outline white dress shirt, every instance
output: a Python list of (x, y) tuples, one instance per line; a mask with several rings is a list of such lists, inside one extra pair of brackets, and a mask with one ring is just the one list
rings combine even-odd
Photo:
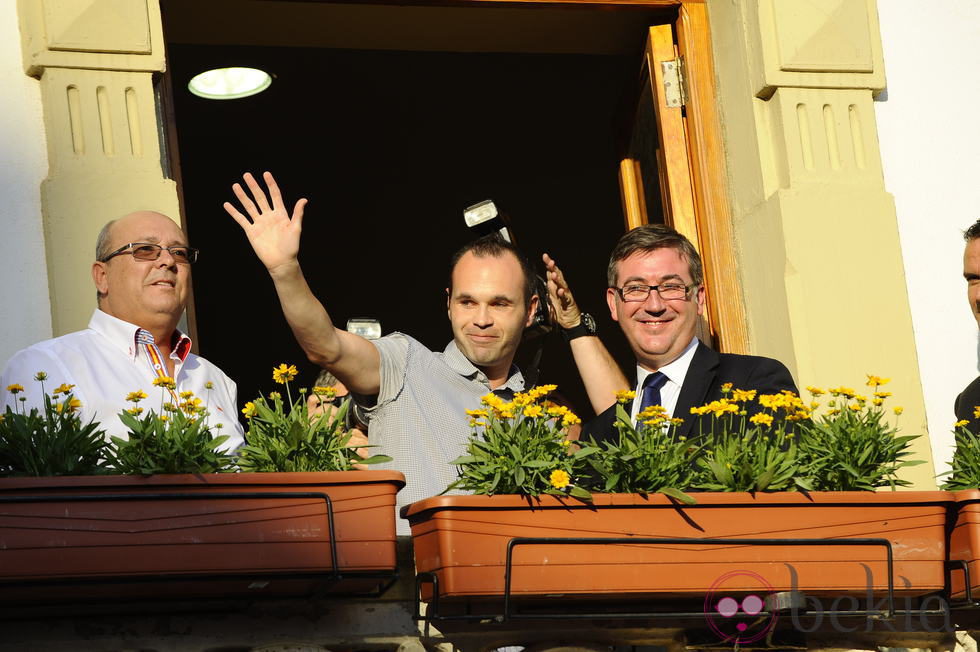
[[(661, 404), (672, 417), (688, 418), (688, 415), (674, 415), (680, 392), (699, 342), (698, 338), (693, 338), (687, 347), (677, 359), (657, 369), (668, 378), (660, 390), (661, 398)], [(634, 389), (636, 396), (633, 402), (631, 414), (631, 422), (636, 422), (642, 396), (643, 384), (647, 376), (652, 372), (637, 364), (637, 383)]]
[[(41, 386), (34, 378), (38, 371), (45, 371), (44, 391), (50, 393), (62, 383), (75, 385), (72, 395), (81, 401), (80, 415), (84, 423), (92, 419), (99, 421), (106, 434), (126, 438), (128, 430), (117, 416), (121, 411), (134, 406), (125, 400), (130, 391), (143, 390), (148, 396), (138, 406), (161, 413), (161, 402), (172, 402), (169, 392), (151, 384), (157, 376), (143, 348), (136, 343), (137, 326), (96, 310), (87, 329), (37, 343), (15, 354), (7, 364), (0, 378), (0, 406), (10, 406), (15, 410), (35, 408), (43, 409)], [(234, 450), (244, 442), (243, 430), (238, 418), (236, 385), (217, 367), (205, 359), (190, 352), (191, 339), (177, 331), (175, 345), (170, 357), (174, 361), (176, 392), (191, 391), (208, 406), (210, 425), (223, 424), (220, 430), (212, 428), (213, 434), (230, 436), (221, 449)], [(11, 384), (23, 385), (25, 392), (15, 396), (6, 389)], [(214, 383), (211, 391), (205, 388), (207, 382)], [(18, 401), (19, 397), (27, 397), (27, 402)]]

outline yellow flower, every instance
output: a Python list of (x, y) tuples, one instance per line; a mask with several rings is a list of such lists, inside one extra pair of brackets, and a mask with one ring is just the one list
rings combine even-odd
[(269, 399), (274, 401), (277, 400), (281, 399), (281, 394), (278, 392), (271, 392), (269, 395)]
[(156, 378), (152, 381), (154, 386), (162, 387), (169, 390), (172, 390), (176, 388), (176, 384), (173, 378), (166, 376), (163, 376)]
[(63, 383), (53, 390), (52, 395), (56, 395), (60, 393), (67, 394), (71, 392), (76, 385), (72, 384)]
[(569, 409), (567, 407), (553, 404), (549, 406), (547, 404), (545, 407), (548, 416), (555, 417), (562, 417), (568, 413), (569, 413)]
[(6, 415), (0, 414), (0, 423), (4, 422), (5, 416)]
[(536, 400), (541, 397), (544, 396), (557, 389), (557, 385), (551, 384), (533, 387), (528, 393), (532, 400)]
[(565, 427), (576, 425), (581, 423), (581, 419), (574, 414), (570, 412), (566, 412), (563, 417), (562, 424)]
[(126, 410), (129, 414), (136, 416), (140, 415), (143, 411), (143, 408), (139, 407), (134, 407)]
[(859, 404), (849, 404), (847, 407), (853, 411), (859, 411), (861, 410), (863, 406)]
[(170, 419), (169, 418), (167, 415), (161, 415), (157, 418), (159, 418), (160, 422), (166, 422)]
[(877, 391), (873, 393), (875, 397), (878, 398), (884, 399), (892, 396), (892, 392), (881, 392)]
[(179, 397), (185, 399), (185, 400), (190, 398), (194, 395), (192, 391), (182, 391), (184, 392), (180, 392)]
[(870, 387), (875, 387), (880, 386), (886, 384), (890, 381), (890, 378), (883, 378), (878, 376), (867, 374), (868, 381), (867, 379), (866, 385)]
[(214, 386), (213, 382), (209, 381), (205, 383), (205, 389), (210, 390), (211, 390), (215, 387)]
[(620, 390), (615, 393), (616, 398), (617, 402), (623, 404), (634, 399), (636, 395), (635, 391), (629, 390)]
[(193, 398), (183, 402), (180, 404), (180, 408), (184, 411), (189, 414), (193, 414), (203, 409), (202, 406), (202, 400), (199, 398)]
[(524, 416), (532, 418), (541, 417), (544, 411), (541, 405), (529, 405), (524, 408), (523, 412)]
[(872, 401), (873, 405), (877, 406), (881, 406), (883, 404), (884, 400), (881, 398), (875, 397)]
[(336, 395), (336, 389), (332, 386), (313, 386), (313, 392), (315, 395), (324, 397), (330, 399), (334, 398)]
[(853, 398), (856, 394), (855, 390), (847, 387), (842, 386), (840, 387), (828, 389), (833, 396), (844, 396), (848, 398)]
[(34, 379), (37, 381), (43, 381), (47, 379), (48, 375), (43, 371), (39, 371), (35, 374)]
[(147, 394), (140, 389), (136, 391), (128, 393), (125, 400), (128, 402), (138, 403), (140, 401), (147, 398)]
[(650, 405), (643, 409), (637, 416), (637, 420), (643, 420), (658, 417), (662, 419), (666, 419), (668, 415), (666, 410), (664, 407), (657, 405)]
[(807, 386), (806, 389), (812, 396), (817, 397), (822, 395), (826, 392), (822, 389), (814, 386)]
[(773, 418), (771, 415), (763, 413), (758, 413), (750, 418), (750, 422), (761, 425), (771, 426), (773, 422)]
[(64, 403), (56, 403), (56, 410), (59, 414), (66, 410), (70, 413), (76, 412), (82, 405), (81, 401), (77, 398), (73, 398), (68, 401)]
[(980, 406), (975, 406), (974, 411), (974, 418), (976, 419), (980, 419)]
[[(670, 423), (676, 426), (678, 426), (684, 423), (684, 420), (681, 418), (670, 418)], [(685, 440), (686, 438), (681, 436), (681, 440)]]
[(473, 410), (467, 409), (465, 411), (468, 416), (476, 418), (477, 417), (481, 417), (485, 418), (489, 416), (488, 411), (483, 409)]
[(505, 403), (502, 398), (498, 395), (491, 392), (482, 397), (481, 400), (482, 404), (495, 409), (499, 410), (501, 405)]
[(840, 410), (835, 408), (833, 409), (828, 410), (827, 414), (830, 416), (835, 416), (839, 414), (840, 414)]
[(736, 389), (733, 393), (732, 400), (734, 401), (741, 402), (750, 401), (754, 399), (757, 393), (757, 390), (744, 390)]
[(245, 406), (241, 411), (246, 418), (250, 419), (256, 415), (257, 410), (254, 402), (246, 402)]
[(571, 445), (571, 441), (567, 439), (565, 439), (560, 442), (563, 447), (567, 447)]
[(721, 385), (721, 392), (724, 394), (731, 392), (733, 387), (733, 383), (729, 382), (727, 382)]
[(568, 473), (561, 469), (556, 469), (551, 472), (549, 480), (551, 485), (555, 488), (560, 489), (567, 487), (570, 483), (570, 477)]
[(293, 365), (287, 365), (283, 363), (276, 367), (273, 368), (273, 380), (280, 384), (284, 384), (294, 379), (298, 372), (297, 368)]
[(169, 402), (162, 404), (162, 409), (167, 412), (177, 412), (178, 410), (177, 406), (170, 402)]
[(15, 395), (19, 393), (24, 391), (24, 386), (15, 383), (7, 386), (7, 391)]
[(901, 415), (903, 412), (903, 407), (899, 406), (900, 407), (895, 407), (893, 410), (895, 415)]
[(965, 426), (969, 424), (969, 420), (960, 420), (954, 423), (954, 428), (957, 428)]
[(515, 393), (513, 402), (515, 406), (519, 407), (523, 407), (529, 405), (534, 402), (534, 398), (531, 394), (519, 392)]

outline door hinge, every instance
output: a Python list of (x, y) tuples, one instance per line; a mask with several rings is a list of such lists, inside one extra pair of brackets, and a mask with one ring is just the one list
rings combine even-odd
[(665, 61), (661, 62), (666, 107), (677, 108), (685, 106), (687, 98), (684, 64), (683, 57), (679, 57), (673, 60)]

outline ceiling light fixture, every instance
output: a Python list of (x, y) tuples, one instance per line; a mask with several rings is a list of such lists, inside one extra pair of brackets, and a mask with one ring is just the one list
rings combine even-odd
[(263, 70), (243, 67), (229, 67), (209, 70), (193, 77), (187, 85), (190, 92), (202, 98), (222, 100), (243, 98), (257, 94), (268, 88), (272, 82), (271, 76)]

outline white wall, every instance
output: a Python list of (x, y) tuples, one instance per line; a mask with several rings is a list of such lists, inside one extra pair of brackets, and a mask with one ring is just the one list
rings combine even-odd
[(876, 105), (886, 187), (895, 197), (921, 376), (937, 473), (946, 470), (952, 447), (953, 402), (957, 394), (978, 374), (978, 329), (967, 304), (965, 283), (962, 276), (963, 230), (980, 217), (980, 120), (975, 109), (980, 105), (980, 84), (976, 83), (980, 62), (980, 3), (976, 0), (877, 0), (887, 80), (887, 94)]
[(0, 368), (18, 349), (51, 336), (50, 304), (43, 242), (39, 185), (47, 174), (47, 157), (39, 85), (37, 81), (25, 75), (22, 64), (21, 41), (15, 0), (0, 0), (0, 235), (0, 316)]

